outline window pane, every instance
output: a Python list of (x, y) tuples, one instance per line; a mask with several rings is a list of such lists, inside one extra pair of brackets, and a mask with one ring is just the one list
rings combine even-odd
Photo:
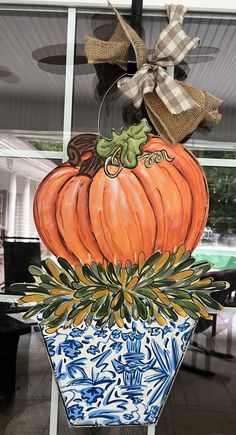
[[(7, 11), (0, 11), (0, 50), (1, 54), (0, 67), (0, 91), (1, 95), (0, 108), (0, 148), (28, 148), (27, 144), (36, 138), (39, 142), (45, 136), (55, 136), (57, 140), (61, 140), (63, 127), (64, 94), (65, 82), (65, 66), (66, 44), (67, 18), (66, 13)], [(34, 142), (32, 146), (37, 146)]]
[(116, 26), (116, 20), (113, 15), (99, 14), (86, 14), (78, 14), (77, 19), (75, 79), (74, 107), (73, 114), (73, 132), (99, 132), (105, 136), (110, 134), (111, 128), (119, 128), (123, 126), (125, 122), (124, 117), (124, 111), (130, 102), (118, 91), (116, 84), (116, 80), (124, 74), (123, 70), (117, 66), (108, 63), (92, 65), (87, 63), (87, 60), (84, 54), (84, 39), (86, 35), (95, 36), (101, 39), (109, 39), (114, 31)]

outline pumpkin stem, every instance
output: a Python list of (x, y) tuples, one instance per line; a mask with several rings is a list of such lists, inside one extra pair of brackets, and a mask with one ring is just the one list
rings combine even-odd
[(100, 137), (94, 134), (81, 134), (72, 138), (69, 143), (67, 148), (67, 152), (69, 159), (69, 163), (73, 166), (79, 166), (79, 170), (78, 175), (83, 175), (93, 178), (100, 168), (104, 166), (104, 159), (99, 156), (96, 152), (96, 145)]

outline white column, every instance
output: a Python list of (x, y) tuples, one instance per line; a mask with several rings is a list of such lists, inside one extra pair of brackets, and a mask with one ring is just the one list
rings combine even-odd
[(22, 236), (25, 237), (29, 237), (30, 214), (30, 180), (31, 179), (27, 178), (23, 180), (23, 188), (22, 207), (22, 215), (21, 217), (23, 222), (22, 227)]
[(15, 218), (16, 204), (17, 184), (16, 175), (13, 171), (10, 176), (9, 188), (8, 195), (8, 211), (7, 234), (10, 237), (14, 236), (15, 224)]

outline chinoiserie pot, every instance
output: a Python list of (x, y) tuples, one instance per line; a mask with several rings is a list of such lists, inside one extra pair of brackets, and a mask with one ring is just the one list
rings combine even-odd
[(48, 334), (42, 325), (41, 329), (43, 337), (65, 408), (69, 423), (74, 426), (105, 426), (130, 424), (134, 425), (156, 424), (174, 381), (195, 325), (195, 321), (190, 318), (180, 319), (176, 322), (169, 321), (163, 328), (155, 321), (150, 324), (142, 320), (134, 321), (119, 328), (117, 326), (98, 328), (93, 323), (88, 327), (84, 322), (78, 327), (71, 326), (64, 329), (62, 325), (54, 334)]

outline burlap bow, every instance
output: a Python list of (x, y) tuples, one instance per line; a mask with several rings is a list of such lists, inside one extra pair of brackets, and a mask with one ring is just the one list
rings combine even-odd
[(210, 94), (205, 93), (185, 83), (177, 81), (170, 77), (164, 68), (170, 66), (176, 65), (181, 62), (188, 51), (196, 47), (199, 43), (199, 38), (189, 38), (182, 29), (182, 24), (186, 8), (181, 5), (168, 5), (167, 10), (169, 23), (160, 34), (156, 42), (153, 55), (150, 62), (147, 57), (147, 49), (143, 41), (109, 2), (107, 3), (113, 8), (118, 20), (118, 24), (112, 37), (108, 42), (89, 37), (85, 38), (85, 51), (89, 63), (100, 63), (104, 62), (117, 63), (122, 69), (127, 69), (128, 53), (129, 45), (132, 44), (135, 52), (138, 70), (133, 77), (125, 77), (119, 80), (117, 84), (118, 88), (132, 100), (135, 107), (139, 108), (143, 100), (150, 119), (161, 137), (171, 144), (178, 142), (194, 131), (202, 120), (209, 122), (217, 122), (222, 118), (217, 109), (222, 101)]

